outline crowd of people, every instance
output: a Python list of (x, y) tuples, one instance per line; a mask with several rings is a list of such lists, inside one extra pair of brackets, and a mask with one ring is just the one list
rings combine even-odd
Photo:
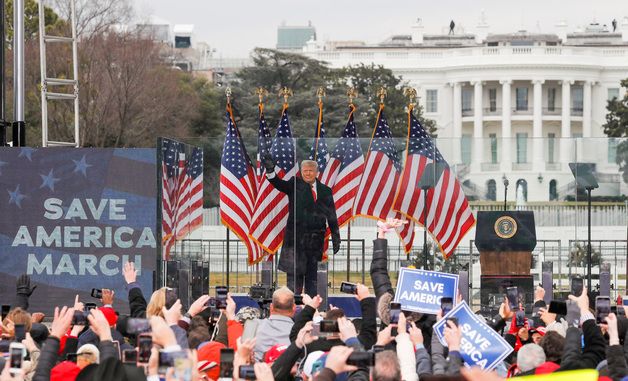
[[(580, 296), (570, 295), (565, 316), (550, 313), (543, 301), (543, 288), (536, 289), (534, 304), (536, 313), (519, 322), (507, 299), (502, 303), (497, 314), (485, 322), (512, 345), (513, 351), (496, 370), (485, 372), (479, 368), (466, 366), (461, 353), (462, 330), (452, 321), (448, 321), (444, 333), (445, 347), (434, 333), (433, 325), (443, 316), (405, 312), (399, 315), (397, 324), (390, 323), (390, 305), (395, 294), (387, 268), (387, 243), (385, 235), (390, 226), (383, 224), (375, 241), (370, 271), (374, 294), (366, 286), (358, 284), (354, 291), (361, 310), (361, 317), (350, 320), (342, 309), (323, 305), (322, 297), (303, 295), (303, 305), (296, 306), (294, 293), (285, 287), (275, 290), (266, 315), (259, 308), (243, 307), (237, 310), (235, 301), (228, 295), (224, 304), (208, 295), (201, 296), (185, 310), (174, 291), (165, 287), (153, 292), (147, 302), (136, 280), (136, 270), (132, 262), (124, 264), (123, 272), (129, 302), (117, 300), (113, 291), (103, 289), (100, 306), (86, 306), (78, 297), (68, 306), (56, 306), (51, 324), (43, 324), (43, 313), (29, 311), (28, 299), (34, 290), (27, 275), (18, 278), (16, 300), (2, 322), (2, 359), (0, 380), (209, 380), (230, 379), (331, 381), (336, 380), (456, 380), (485, 381), (582, 369), (596, 369), (600, 380), (628, 381), (628, 319), (612, 313), (599, 324), (590, 309), (586, 289)], [(119, 313), (116, 309), (129, 310), (128, 314)]]

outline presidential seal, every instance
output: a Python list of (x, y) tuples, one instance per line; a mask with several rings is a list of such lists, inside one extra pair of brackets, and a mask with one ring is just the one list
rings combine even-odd
[(517, 223), (512, 217), (508, 216), (502, 216), (496, 220), (494, 227), (495, 232), (497, 236), (503, 239), (507, 239), (511, 238), (516, 234), (517, 230)]

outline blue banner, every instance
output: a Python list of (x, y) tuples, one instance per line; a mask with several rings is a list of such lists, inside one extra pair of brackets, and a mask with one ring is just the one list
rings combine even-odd
[[(116, 300), (127, 300), (125, 282), (121, 271), (124, 262), (133, 261), (139, 273), (137, 280), (145, 295), (149, 296), (152, 289), (152, 278), (156, 265), (157, 243), (155, 234), (157, 201), (156, 149), (43, 148), (39, 149), (25, 148), (0, 148), (0, 246), (1, 273), (0, 298), (8, 304), (14, 302), (16, 276), (27, 273), (38, 287), (30, 298), (31, 311), (40, 311), (50, 315), (54, 306), (72, 304), (77, 293), (83, 302), (96, 301), (89, 296), (92, 288), (114, 289)], [(114, 308), (123, 312), (128, 309), (128, 303), (114, 302)]]
[(513, 350), (512, 346), (500, 335), (480, 318), (472, 312), (467, 303), (463, 301), (453, 309), (438, 322), (434, 326), (434, 330), (439, 340), (443, 345), (448, 346), (444, 339), (444, 331), (446, 322), (448, 318), (454, 317), (458, 319), (458, 326), (462, 332), (460, 347), (460, 353), (462, 358), (467, 366), (478, 366), (485, 370), (491, 370), (507, 357)]
[(394, 301), (401, 304), (403, 310), (432, 314), (436, 314), (441, 308), (441, 297), (451, 297), (455, 305), (458, 292), (458, 275), (445, 273), (406, 268), (401, 268), (399, 274)]

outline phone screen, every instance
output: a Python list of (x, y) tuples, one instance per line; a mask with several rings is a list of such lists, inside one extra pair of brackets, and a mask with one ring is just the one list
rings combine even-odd
[(220, 351), (220, 378), (233, 378), (233, 370), (234, 350), (230, 348), (222, 348)]
[(140, 335), (138, 339), (138, 356), (137, 354), (138, 361), (136, 362), (144, 364), (148, 363), (151, 355), (152, 343), (152, 337), (149, 335)]
[(560, 315), (566, 315), (567, 311), (566, 302), (562, 301), (551, 300), (550, 305), (549, 304), (548, 312)]
[(352, 283), (346, 282), (342, 282), (340, 288), (340, 292), (350, 294), (356, 294), (357, 292), (357, 285)]
[(137, 362), (138, 356), (138, 352), (134, 349), (124, 349), (122, 359), (124, 363), (134, 364)]
[(401, 312), (401, 305), (400, 303), (396, 303), (392, 302), (394, 303), (390, 303), (390, 324), (398, 324), (399, 318), (399, 316)]
[(25, 339), (25, 326), (22, 324), (15, 324), (14, 328), (15, 336), (15, 340), (16, 342), (20, 342)]
[(447, 314), (453, 307), (453, 299), (449, 297), (445, 297), (441, 298), (441, 308), (443, 316)]
[(223, 286), (217, 286), (216, 289), (216, 308), (219, 309), (225, 309), (227, 305), (226, 300), (227, 302), (227, 297), (228, 291), (227, 287)]
[(102, 298), (102, 290), (100, 289), (92, 288), (91, 293), (91, 295), (93, 298), (100, 299)]
[(511, 309), (513, 310), (518, 308), (518, 291), (517, 287), (508, 287), (507, 290), (507, 298)]
[(596, 297), (596, 320), (598, 324), (606, 323), (606, 317), (611, 313), (610, 298), (608, 297)]
[(14, 347), (10, 349), (10, 368), (17, 369), (21, 369), (22, 365), (23, 355), (23, 348), (21, 347)]
[(575, 277), (571, 279), (571, 294), (575, 296), (579, 296), (582, 294), (583, 290), (583, 278)]
[(4, 320), (10, 311), (11, 307), (10, 305), (2, 305), (1, 308), (1, 320)]

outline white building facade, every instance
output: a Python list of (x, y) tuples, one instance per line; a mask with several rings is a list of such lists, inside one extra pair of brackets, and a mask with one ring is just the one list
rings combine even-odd
[[(322, 44), (310, 40), (303, 53), (309, 57), (328, 62), (331, 67), (365, 64), (383, 65), (418, 90), (425, 117), (436, 121), (439, 148), (465, 185), (465, 191), (479, 200), (500, 200), (503, 192), (502, 178), (508, 178), (511, 185), (523, 187), (525, 201), (553, 201), (575, 194), (574, 179), (567, 164), (574, 161), (595, 163), (600, 186), (597, 195), (617, 196), (627, 193), (615, 162), (617, 141), (605, 137), (602, 126), (605, 122), (607, 101), (614, 97), (623, 97), (620, 81), (628, 77), (628, 19), (621, 23), (621, 32), (591, 30), (569, 34), (562, 32), (557, 35), (520, 32), (512, 34), (488, 35), (486, 26), (479, 25), (476, 35), (424, 35), (420, 24), (414, 25), (412, 35), (395, 36), (377, 45), (358, 44), (354, 45)], [(512, 189), (508, 199), (515, 200), (516, 192)]]

